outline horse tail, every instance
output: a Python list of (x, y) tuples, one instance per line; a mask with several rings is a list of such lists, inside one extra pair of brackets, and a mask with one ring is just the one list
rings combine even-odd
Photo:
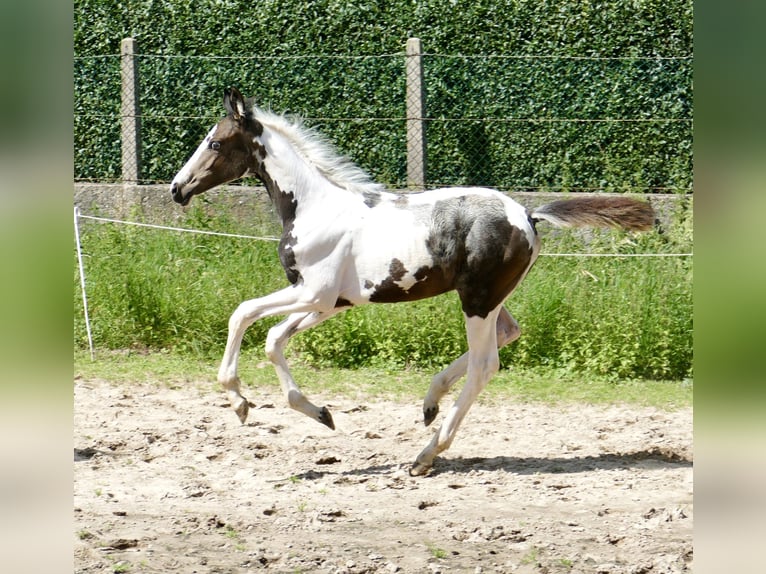
[(545, 220), (559, 227), (617, 227), (628, 230), (643, 231), (651, 229), (655, 222), (655, 214), (651, 205), (647, 202), (619, 196), (600, 197), (596, 196), (592, 196), (563, 200), (558, 200), (532, 210), (530, 216), (533, 221)]

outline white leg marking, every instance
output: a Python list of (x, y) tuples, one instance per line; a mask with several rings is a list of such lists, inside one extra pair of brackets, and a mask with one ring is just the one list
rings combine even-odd
[(266, 296), (241, 303), (229, 319), (227, 343), (219, 370), (217, 379), (226, 391), (232, 406), (237, 413), (242, 423), (246, 420), (248, 412), (248, 402), (241, 394), (240, 380), (237, 373), (239, 356), (242, 339), (247, 328), (260, 318), (269, 316), (312, 311), (316, 304), (313, 300), (305, 300), (306, 292), (299, 287), (291, 286)]
[(320, 408), (313, 404), (303, 395), (291, 374), (284, 356), (284, 349), (291, 336), (315, 326), (342, 311), (345, 308), (337, 308), (324, 313), (317, 312), (297, 313), (291, 315), (283, 321), (269, 330), (266, 341), (266, 355), (274, 366), (282, 387), (284, 395), (290, 407), (330, 427), (335, 428), (331, 416), (326, 408)]
[(413, 475), (422, 475), (432, 466), (434, 458), (450, 446), (462, 421), (476, 398), (499, 368), (497, 326), (497, 319), (502, 306), (499, 306), (484, 319), (477, 317), (466, 318), (466, 322), (469, 348), (466, 383), (458, 398), (447, 414), (441, 426), (429, 444), (418, 456), (410, 472)]
[[(427, 427), (433, 421), (438, 413), (440, 401), (457, 381), (465, 375), (468, 367), (468, 353), (465, 353), (453, 362), (445, 369), (433, 377), (423, 404), (424, 420)], [(496, 325), (497, 347), (500, 348), (518, 339), (521, 333), (517, 322), (505, 308), (501, 306)]]

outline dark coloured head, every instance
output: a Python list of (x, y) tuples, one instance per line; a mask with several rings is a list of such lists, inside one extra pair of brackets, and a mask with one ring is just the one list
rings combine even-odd
[(263, 129), (260, 123), (253, 118), (252, 111), (246, 104), (242, 95), (235, 87), (224, 91), (224, 106), (228, 114), (212, 128), (191, 157), (173, 179), (170, 189), (174, 201), (186, 206), (193, 196), (200, 194), (214, 187), (237, 179), (256, 170), (254, 154), (256, 147), (254, 139), (261, 135)]

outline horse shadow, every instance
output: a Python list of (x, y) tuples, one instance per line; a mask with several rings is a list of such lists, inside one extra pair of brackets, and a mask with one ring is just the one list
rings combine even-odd
[[(560, 474), (572, 474), (605, 470), (627, 469), (636, 467), (675, 468), (693, 468), (693, 460), (685, 454), (666, 449), (653, 448), (627, 453), (609, 453), (572, 457), (526, 457), (498, 456), (489, 458), (475, 457), (437, 458), (427, 477), (443, 475), (466, 475), (475, 471), (504, 472), (511, 475)], [(387, 463), (337, 472), (330, 470), (311, 470), (295, 476), (299, 479), (316, 480), (328, 476), (382, 476), (394, 473), (402, 468), (402, 463)]]

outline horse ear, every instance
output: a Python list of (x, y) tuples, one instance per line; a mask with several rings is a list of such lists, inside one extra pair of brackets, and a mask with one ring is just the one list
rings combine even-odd
[(225, 89), (224, 94), (224, 106), (227, 112), (237, 121), (241, 121), (245, 119), (246, 115), (246, 106), (242, 95), (237, 88), (233, 87)]

